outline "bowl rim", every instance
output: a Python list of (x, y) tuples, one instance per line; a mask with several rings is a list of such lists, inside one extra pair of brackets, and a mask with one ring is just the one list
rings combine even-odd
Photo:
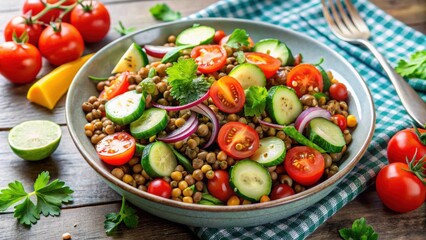
[[(250, 24), (255, 24), (261, 26), (272, 27), (284, 32), (290, 32), (300, 38), (306, 38), (325, 48), (334, 55), (349, 68), (358, 80), (361, 86), (367, 94), (368, 99), (363, 99), (364, 105), (367, 101), (371, 107), (371, 126), (368, 126), (368, 135), (361, 148), (355, 153), (354, 157), (344, 168), (339, 170), (336, 174), (320, 183), (306, 190), (288, 197), (267, 202), (244, 205), (230, 206), (213, 206), (197, 204), (190, 204), (160, 197), (143, 191), (133, 187), (116, 178), (105, 168), (90, 159), (88, 152), (81, 146), (71, 120), (70, 94), (67, 94), (65, 110), (67, 126), (73, 141), (79, 151), (88, 164), (100, 175), (106, 180), (125, 191), (147, 200), (162, 204), (171, 207), (175, 207), (186, 210), (213, 212), (239, 212), (270, 208), (277, 206), (289, 204), (299, 200), (304, 199), (338, 182), (354, 168), (366, 151), (372, 139), (375, 127), (376, 118), (373, 99), (371, 93), (362, 77), (352, 65), (338, 53), (324, 44), (305, 34), (273, 24), (253, 20), (232, 18), (201, 18), (199, 19), (190, 19), (173, 22), (163, 23), (141, 29), (125, 36), (119, 38), (113, 41), (102, 48), (80, 68), (75, 77), (78, 78), (83, 69), (90, 64), (96, 56), (110, 47), (117, 44), (125, 39), (129, 39), (141, 33), (146, 31), (171, 25), (180, 24), (208, 23), (214, 21)], [(71, 92), (77, 83), (74, 79), (68, 92)]]

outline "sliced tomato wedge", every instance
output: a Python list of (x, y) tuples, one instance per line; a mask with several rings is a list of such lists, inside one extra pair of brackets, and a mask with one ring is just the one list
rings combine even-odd
[(221, 127), (219, 131), (217, 140), (220, 148), (223, 151), (229, 156), (235, 159), (242, 159), (252, 156), (259, 147), (259, 137), (256, 131), (251, 127), (245, 124), (238, 122), (228, 122)]
[(115, 97), (128, 91), (129, 84), (128, 79), (129, 74), (126, 71), (119, 76), (113, 80), (111, 82), (109, 86), (105, 87), (103, 91), (99, 94), (99, 99), (105, 99), (110, 100)]
[(117, 166), (122, 165), (128, 162), (133, 156), (135, 152), (136, 147), (135, 140), (131, 135), (125, 132), (118, 132), (107, 136), (97, 143), (96, 150), (100, 158), (105, 162), (111, 165)]
[(224, 48), (218, 45), (201, 45), (194, 48), (191, 52), (190, 56), (195, 60), (198, 65), (198, 70), (202, 73), (211, 73), (219, 70), (225, 66), (227, 54)]
[(245, 100), (245, 94), (242, 85), (234, 78), (229, 76), (225, 76), (216, 81), (213, 83), (210, 89), (210, 93), (209, 94), (212, 99), (214, 104), (222, 111), (228, 113), (236, 113), (242, 110), (244, 106)]
[(305, 186), (309, 186), (314, 184), (319, 181), (324, 171), (325, 166), (325, 162), (323, 157), (320, 152), (312, 148), (304, 146), (297, 146), (292, 148), (287, 152), (284, 164), (285, 169), (289, 176), (297, 182)]
[(297, 96), (300, 97), (309, 92), (309, 88), (313, 89), (317, 88), (318, 92), (322, 92), (323, 88), (323, 81), (322, 76), (318, 69), (314, 66), (310, 64), (299, 64), (290, 71), (287, 76), (287, 81), (286, 86), (293, 88), (296, 92)]
[(280, 60), (277, 59), (267, 54), (255, 52), (247, 52), (245, 53), (244, 53), (247, 62), (250, 63), (257, 65), (263, 72), (264, 73), (266, 78), (270, 78), (271, 77), (276, 73), (279, 68), (281, 64)]
[[(222, 46), (226, 44), (228, 42), (230, 35), (228, 35), (226, 36), (221, 39), (219, 44)], [(248, 47), (252, 48), (254, 46), (254, 42), (249, 36), (248, 41), (249, 41), (249, 45)]]

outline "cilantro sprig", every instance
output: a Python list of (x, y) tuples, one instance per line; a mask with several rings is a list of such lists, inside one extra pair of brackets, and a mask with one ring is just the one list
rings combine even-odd
[(182, 17), (180, 12), (174, 11), (166, 4), (162, 3), (163, 4), (157, 4), (150, 8), (150, 12), (155, 19), (162, 21), (173, 21), (181, 18)]
[(423, 51), (418, 51), (413, 54), (408, 62), (404, 60), (400, 60), (395, 68), (396, 72), (398, 72), (401, 76), (409, 78), (418, 78), (426, 80), (426, 50), (421, 50)]
[(245, 92), (246, 100), (244, 106), (244, 114), (247, 116), (260, 116), (263, 112), (265, 108), (266, 104), (267, 91), (265, 87), (255, 86), (250, 86)]
[[(20, 224), (28, 225), (35, 224), (40, 218), (40, 214), (47, 216), (60, 216), (60, 209), (63, 203), (68, 203), (73, 200), (71, 195), (73, 192), (62, 180), (57, 179), (49, 183), (50, 177), (49, 172), (44, 171), (39, 174), (34, 184), (34, 191), (29, 193), (26, 192), (21, 182), (17, 181), (9, 183), (7, 188), (0, 190), (0, 211), (2, 212), (15, 204), (14, 216), (18, 219)], [(34, 195), (36, 199), (36, 205), (32, 199)]]
[(342, 239), (347, 240), (376, 240), (378, 239), (378, 235), (371, 226), (367, 224), (365, 219), (363, 218), (359, 218), (361, 219), (356, 219), (353, 223), (352, 228), (344, 228), (339, 230), (339, 233)]
[(104, 228), (108, 236), (113, 235), (117, 229), (120, 224), (120, 223), (124, 222), (125, 226), (129, 228), (134, 228), (138, 225), (139, 221), (139, 217), (136, 214), (136, 210), (130, 207), (125, 203), (125, 199), (123, 195), (122, 199), (122, 203), (121, 207), (120, 212), (116, 213), (109, 213), (105, 215)]
[(243, 46), (249, 46), (250, 42), (249, 41), (249, 36), (245, 30), (243, 29), (238, 29), (238, 28), (234, 30), (225, 44), (232, 48), (239, 48)]

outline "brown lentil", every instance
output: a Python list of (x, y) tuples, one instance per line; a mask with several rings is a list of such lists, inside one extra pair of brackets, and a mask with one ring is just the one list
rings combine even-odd
[(200, 192), (195, 192), (193, 196), (193, 200), (196, 204), (197, 203), (201, 200), (202, 196), (202, 193)]
[(128, 174), (126, 174), (122, 177), (124, 178), (122, 179), (124, 182), (129, 184), (134, 180), (132, 176)]
[(121, 180), (122, 179), (124, 175), (124, 171), (120, 168), (114, 168), (111, 173), (112, 173), (112, 175)]
[(141, 173), (142, 169), (142, 165), (140, 164), (137, 164), (133, 165), (132, 169), (134, 173)]
[(194, 174), (190, 175), (192, 174), (189, 174), (185, 176), (184, 179), (186, 182), (188, 186), (190, 186), (194, 184), (195, 183), (194, 176), (193, 178)]

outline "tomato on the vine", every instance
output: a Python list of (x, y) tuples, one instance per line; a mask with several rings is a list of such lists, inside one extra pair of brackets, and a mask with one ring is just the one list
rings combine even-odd
[[(45, 3), (53, 4), (59, 2), (59, 0), (25, 0), (24, 5), (23, 3), (22, 13), (25, 14), (31, 12), (31, 15), (34, 16), (41, 12), (42, 10), (46, 8)], [(45, 13), (39, 20), (45, 23), (45, 24), (49, 24), (51, 21), (55, 21), (60, 15), (62, 11), (61, 9), (57, 8), (56, 9), (52, 9)], [(69, 6), (75, 3), (76, 3), (77, 0), (66, 0), (65, 2), (60, 5), (63, 6)], [(62, 18), (62, 22), (69, 22), (69, 13)]]
[(224, 48), (218, 45), (201, 45), (194, 48), (191, 52), (190, 56), (194, 59), (198, 66), (198, 70), (202, 73), (211, 73), (219, 70), (225, 66), (227, 54)]
[(99, 98), (100, 99), (105, 99), (110, 100), (115, 97), (126, 92), (127, 91), (130, 84), (128, 80), (128, 74), (129, 73), (125, 72), (113, 80), (111, 81), (109, 86), (105, 86), (104, 90), (100, 93)]
[(344, 101), (346, 100), (348, 96), (348, 92), (346, 87), (345, 84), (338, 82), (339, 83), (334, 83), (330, 86), (329, 91), (331, 98), (336, 100), (339, 101)]
[(98, 1), (90, 1), (90, 3), (83, 2), (74, 7), (71, 13), (70, 23), (77, 28), (77, 29), (81, 34), (85, 42), (98, 42), (102, 40), (107, 34), (110, 28), (110, 16), (108, 11), (102, 3)]
[(309, 92), (309, 88), (316, 89), (321, 93), (323, 89), (323, 81), (322, 76), (318, 69), (314, 65), (308, 64), (299, 64), (290, 71), (287, 76), (287, 80), (286, 85), (292, 88), (296, 91), (297, 96), (300, 97)]
[(341, 114), (334, 114), (332, 117), (333, 120), (336, 124), (341, 130), (342, 131), (344, 131), (347, 127), (347, 120), (345, 116)]
[(57, 66), (77, 59), (82, 56), (84, 49), (84, 43), (83, 39), (81, 35), (75, 27), (70, 24), (66, 23), (55, 23), (50, 25), (41, 33), (38, 46), (41, 53), (50, 63)]
[(217, 30), (215, 33), (213, 41), (218, 44), (219, 44), (222, 38), (226, 36), (225, 32), (222, 30)]
[(272, 190), (270, 195), (270, 199), (273, 200), (274, 200), (282, 198), (289, 196), (296, 194), (295, 193), (293, 189), (294, 188), (292, 188), (286, 184), (277, 184)]
[(223, 170), (215, 170), (214, 172), (214, 176), (213, 178), (208, 180), (207, 185), (208, 190), (210, 194), (214, 196), (216, 198), (224, 202), (226, 202), (234, 193), (234, 192), (230, 186), (229, 181), (229, 175), (227, 171)]
[(100, 159), (107, 163), (111, 165), (118, 166), (122, 165), (128, 162), (133, 156), (136, 148), (135, 139), (129, 134), (125, 132), (118, 132), (107, 136), (97, 143), (96, 148), (97, 154), (99, 155)]
[(235, 159), (242, 159), (252, 156), (259, 147), (259, 137), (257, 132), (253, 128), (248, 125), (244, 124), (240, 122), (228, 122), (221, 127), (219, 131), (217, 139), (219, 147), (223, 151), (229, 156)]
[(325, 163), (324, 158), (319, 151), (309, 147), (305, 146), (297, 146), (292, 148), (287, 152), (284, 163), (285, 170), (286, 170), (289, 176), (297, 182), (305, 186), (309, 186), (314, 184), (319, 181), (324, 171), (325, 167)]
[(242, 110), (244, 106), (245, 100), (245, 96), (243, 88), (239, 82), (234, 78), (229, 76), (225, 76), (216, 81), (212, 84), (209, 95), (216, 106), (222, 111), (228, 113), (236, 113)]
[(271, 77), (275, 74), (281, 65), (281, 61), (267, 54), (256, 52), (248, 52), (244, 53), (247, 62), (253, 64), (257, 65), (263, 72), (266, 78), (270, 78)]
[(37, 46), (40, 35), (42, 31), (42, 25), (32, 22), (31, 18), (26, 18), (22, 16), (17, 16), (13, 18), (7, 23), (7, 24), (4, 31), (4, 35), (5, 41), (12, 41), (13, 39), (13, 34), (16, 34), (17, 37), (21, 37), (24, 32), (27, 32), (28, 39), (28, 43), (33, 44), (31, 45)]
[(147, 192), (164, 198), (170, 198), (171, 196), (172, 189), (170, 184), (166, 181), (164, 179), (158, 178), (153, 180), (148, 184), (148, 187)]

